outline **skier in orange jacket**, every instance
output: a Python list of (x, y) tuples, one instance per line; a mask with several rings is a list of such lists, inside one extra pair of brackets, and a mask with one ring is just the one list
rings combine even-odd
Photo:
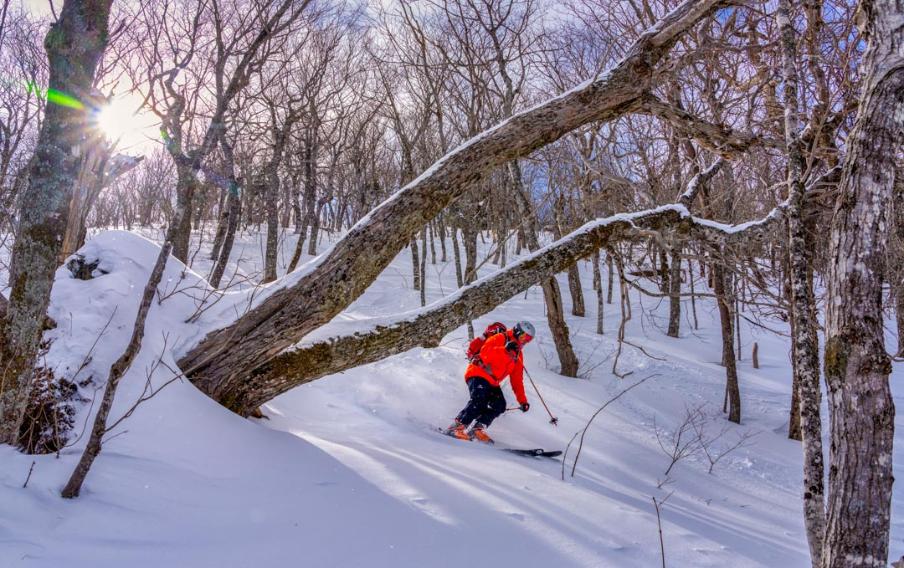
[(484, 342), (477, 356), (473, 358), (465, 373), (465, 378), (470, 394), (469, 402), (446, 431), (448, 435), (465, 440), (475, 439), (487, 443), (494, 443), (486, 432), (487, 427), (506, 410), (506, 402), (500, 385), (507, 376), (511, 379), (511, 385), (522, 412), (527, 412), (530, 407), (524, 391), (523, 380), (524, 365), (522, 351), (523, 346), (533, 339), (535, 332), (533, 325), (525, 320), (516, 324), (511, 330), (491, 336)]

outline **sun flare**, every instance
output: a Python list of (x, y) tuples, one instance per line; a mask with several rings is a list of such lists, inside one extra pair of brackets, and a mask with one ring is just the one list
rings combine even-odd
[(128, 94), (113, 98), (97, 112), (96, 123), (98, 128), (109, 141), (116, 142), (118, 147), (122, 149), (145, 145), (157, 139), (156, 132), (157, 132), (156, 121), (152, 115), (141, 108), (141, 99), (135, 95)]

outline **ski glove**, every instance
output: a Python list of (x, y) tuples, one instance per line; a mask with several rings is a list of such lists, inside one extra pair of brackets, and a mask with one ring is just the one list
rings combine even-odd
[(527, 402), (521, 403), (520, 408), (520, 409), (522, 412), (526, 412), (529, 410), (530, 406), (531, 405)]
[(518, 352), (519, 347), (517, 341), (513, 341), (509, 340), (505, 345), (505, 349), (513, 354), (517, 354)]

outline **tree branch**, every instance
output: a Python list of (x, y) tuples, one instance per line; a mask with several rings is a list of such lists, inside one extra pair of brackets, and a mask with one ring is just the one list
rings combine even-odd
[(782, 147), (782, 141), (769, 139), (755, 134), (736, 131), (724, 125), (711, 123), (699, 118), (676, 106), (671, 105), (660, 99), (651, 93), (647, 93), (639, 100), (638, 112), (658, 117), (668, 122), (683, 135), (692, 138), (705, 148), (726, 158), (733, 158), (747, 151), (751, 146), (756, 145), (774, 148)]
[(280, 394), (302, 384), (355, 367), (384, 359), (419, 346), (436, 348), (443, 337), (465, 323), (490, 312), (495, 307), (546, 278), (566, 269), (576, 261), (616, 242), (651, 231), (670, 231), (707, 238), (716, 238), (726, 241), (747, 240), (749, 232), (760, 232), (781, 216), (774, 211), (764, 219), (740, 225), (727, 225), (692, 217), (682, 205), (672, 204), (636, 213), (616, 215), (591, 222), (559, 240), (508, 267), (458, 290), (455, 294), (421, 309), (410, 312), (393, 321), (375, 317), (369, 323), (358, 320), (352, 323), (358, 332), (321, 339), (314, 339), (311, 343), (281, 354), (255, 369), (235, 392), (240, 409), (249, 411)]

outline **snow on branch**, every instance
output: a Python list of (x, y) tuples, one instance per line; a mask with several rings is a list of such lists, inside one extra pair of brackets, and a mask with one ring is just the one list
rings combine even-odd
[(693, 202), (701, 187), (705, 184), (709, 182), (722, 167), (726, 161), (722, 158), (719, 158), (708, 168), (694, 176), (688, 184), (687, 188), (678, 198), (678, 203), (689, 209), (691, 208)]
[(462, 288), (448, 297), (425, 307), (398, 316), (374, 318), (330, 325), (308, 336), (298, 348), (285, 352), (258, 368), (239, 388), (244, 407), (253, 408), (294, 387), (350, 368), (374, 362), (419, 346), (436, 347), (443, 337), (465, 323), (489, 312), (502, 303), (548, 277), (564, 270), (576, 261), (617, 241), (669, 230), (704, 239), (732, 242), (748, 237), (751, 232), (760, 232), (782, 216), (778, 207), (763, 219), (739, 225), (729, 225), (693, 217), (683, 205), (671, 204), (635, 213), (624, 213), (593, 221), (504, 269)]

